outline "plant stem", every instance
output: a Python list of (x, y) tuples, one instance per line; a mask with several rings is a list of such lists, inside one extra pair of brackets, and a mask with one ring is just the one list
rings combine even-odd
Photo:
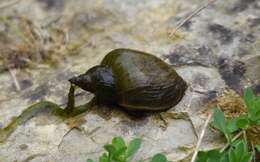
[(229, 147), (227, 146), (231, 145), (229, 144), (239, 138), (243, 133), (244, 132), (239, 132), (235, 137), (231, 139), (231, 142), (226, 144), (220, 151), (221, 153), (227, 148)]
[(251, 143), (251, 148), (252, 146), (251, 150), (252, 149), (253, 158), (253, 162), (256, 162), (256, 156), (255, 147), (252, 141)]
[(200, 146), (205, 133), (207, 127), (211, 118), (213, 113), (210, 113), (206, 121), (205, 122), (205, 123), (202, 130), (198, 141), (193, 155), (191, 161), (192, 162), (194, 162), (197, 156), (199, 149)]
[(246, 142), (247, 142), (247, 138), (246, 131), (245, 130), (241, 131), (243, 132), (243, 137)]

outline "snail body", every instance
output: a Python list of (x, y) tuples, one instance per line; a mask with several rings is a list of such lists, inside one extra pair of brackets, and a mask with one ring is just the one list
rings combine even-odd
[(98, 101), (102, 103), (116, 104), (129, 111), (164, 111), (176, 105), (182, 98), (187, 88), (187, 84), (177, 73), (171, 66), (155, 56), (144, 52), (128, 49), (115, 49), (107, 54), (102, 61), (101, 64), (90, 69), (85, 73), (73, 78), (69, 80), (74, 85), (78, 86), (84, 90), (94, 93)]

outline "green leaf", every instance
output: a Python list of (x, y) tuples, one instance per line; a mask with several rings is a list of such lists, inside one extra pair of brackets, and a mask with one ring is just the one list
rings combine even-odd
[(95, 162), (91, 159), (87, 159), (87, 162)]
[(234, 143), (236, 144), (231, 144), (234, 146), (230, 148), (228, 156), (229, 156), (229, 161), (232, 162), (250, 162), (252, 158), (252, 153), (250, 152), (248, 152), (248, 150), (247, 146), (246, 141), (241, 140), (237, 140), (239, 141)]
[(252, 160), (252, 153), (245, 153), (241, 160), (241, 162), (251, 162)]
[(114, 149), (111, 156), (113, 160), (121, 162), (121, 161), (125, 161), (126, 159), (125, 153), (127, 148), (127, 147), (122, 137), (114, 137), (112, 140), (112, 145), (114, 148)]
[(257, 110), (260, 110), (260, 96), (256, 96), (258, 97), (255, 97), (255, 106)]
[(258, 112), (255, 110), (250, 111), (252, 112), (248, 112), (248, 119), (252, 122), (250, 123), (256, 124), (259, 119)]
[(256, 113), (256, 117), (258, 121), (260, 118), (260, 111), (259, 109)]
[(128, 148), (124, 147), (118, 150), (114, 153), (112, 158), (113, 160), (122, 161), (126, 161), (126, 157), (125, 153), (127, 149)]
[(206, 162), (208, 159), (208, 152), (200, 151), (199, 150), (196, 160), (196, 162)]
[(232, 148), (229, 152), (229, 161), (232, 162), (238, 162), (236, 158), (236, 155), (234, 150)]
[(112, 144), (115, 148), (117, 150), (121, 149), (122, 148), (126, 147), (126, 145), (122, 137), (115, 137), (114, 139), (113, 137)]
[(216, 108), (214, 111), (213, 117), (213, 121), (212, 123), (215, 128), (219, 130), (223, 133), (226, 133), (227, 132), (225, 123), (225, 119), (224, 114), (220, 109)]
[(227, 128), (229, 133), (232, 133), (238, 130), (239, 128), (237, 126), (237, 122), (239, 118), (233, 118), (227, 121)]
[(256, 145), (255, 147), (258, 152), (260, 152), (260, 145)]
[(254, 106), (254, 94), (252, 89), (250, 88), (246, 88), (244, 91), (244, 96), (243, 97), (245, 102), (248, 109), (252, 109)]
[(152, 162), (168, 162), (168, 161), (165, 155), (161, 154), (158, 154), (154, 155), (151, 161)]
[(110, 144), (106, 144), (104, 147), (107, 152), (111, 155), (113, 155), (116, 151), (115, 147), (114, 146)]
[(228, 155), (228, 153), (227, 152), (223, 152), (222, 154), (221, 152), (220, 162), (229, 162)]
[(100, 158), (99, 157), (99, 162), (110, 162), (108, 155), (105, 153), (104, 152)]
[(239, 120), (238, 118), (236, 125), (237, 123), (237, 127), (243, 129), (247, 129), (249, 126), (249, 122), (247, 118), (240, 118)]
[(256, 123), (256, 125), (260, 125), (260, 118)]
[(248, 119), (253, 123), (251, 124), (256, 124), (258, 120), (259, 119), (260, 119), (259, 115), (260, 115), (258, 112), (260, 111), (260, 97), (258, 97), (254, 96), (253, 90), (251, 88), (247, 88), (244, 92), (244, 100), (246, 104), (248, 113)]
[(134, 139), (129, 143), (126, 153), (126, 156), (127, 158), (132, 156), (137, 152), (141, 145), (141, 140), (138, 138)]
[(246, 149), (245, 142), (244, 144), (242, 140), (241, 142), (238, 143), (234, 151), (235, 151), (236, 155), (236, 159), (239, 161), (241, 161), (242, 158), (244, 153), (246, 153)]
[(200, 151), (198, 154), (197, 159), (196, 157), (196, 162), (228, 162), (228, 158), (226, 153), (219, 153), (221, 152), (217, 149), (213, 149), (215, 150), (204, 151)]
[(127, 147), (122, 147), (124, 148), (120, 148), (120, 149), (116, 151), (114, 155), (116, 156), (120, 156), (124, 154), (125, 154), (125, 153), (127, 149)]
[(227, 127), (227, 125), (225, 119), (224, 114), (219, 108), (215, 108), (213, 116), (213, 120), (211, 124), (214, 127), (220, 131), (224, 134), (228, 142), (230, 142), (230, 137), (231, 135)]

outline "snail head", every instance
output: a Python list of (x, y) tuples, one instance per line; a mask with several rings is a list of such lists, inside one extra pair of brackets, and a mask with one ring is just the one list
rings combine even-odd
[(69, 82), (85, 90), (95, 94), (98, 94), (106, 92), (110, 92), (114, 90), (115, 86), (112, 70), (105, 66), (99, 65), (90, 69), (85, 73), (75, 77), (69, 79)]

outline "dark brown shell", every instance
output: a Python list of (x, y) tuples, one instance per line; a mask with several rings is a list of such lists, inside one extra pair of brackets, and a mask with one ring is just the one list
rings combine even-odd
[(102, 61), (101, 65), (109, 66), (112, 70), (115, 81), (117, 96), (117, 103), (122, 106), (130, 110), (137, 110), (160, 111), (165, 110), (170, 108), (174, 106), (181, 100), (184, 95), (187, 85), (185, 81), (180, 77), (172, 67), (160, 59), (153, 55), (146, 53), (129, 49), (116, 49), (107, 54)]

